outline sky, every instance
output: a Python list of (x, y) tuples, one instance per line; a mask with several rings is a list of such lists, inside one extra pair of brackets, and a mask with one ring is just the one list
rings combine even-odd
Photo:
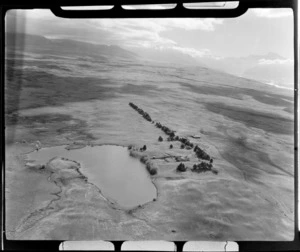
[(274, 52), (287, 59), (293, 59), (293, 13), (291, 9), (255, 9), (249, 10), (243, 15), (237, 18), (220, 19), (214, 18), (193, 19), (195, 18), (151, 19), (64, 19), (56, 17), (48, 10), (12, 10), (7, 13), (6, 20), (6, 30), (26, 33), (40, 35), (50, 38), (66, 38), (107, 45), (114, 44), (131, 50), (138, 49), (173, 50), (198, 58), (209, 57), (216, 59), (220, 59), (224, 57), (244, 57), (250, 55), (264, 55), (270, 52)]

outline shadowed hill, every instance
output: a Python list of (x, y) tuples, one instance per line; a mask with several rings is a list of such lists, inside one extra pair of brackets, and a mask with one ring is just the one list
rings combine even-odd
[(41, 53), (41, 52), (45, 53), (62, 55), (93, 56), (119, 57), (131, 59), (136, 58), (136, 54), (132, 52), (126, 50), (114, 45), (113, 46), (96, 44), (78, 41), (67, 39), (48, 39), (42, 36), (25, 34), (19, 33), (5, 33), (5, 44), (8, 49), (19, 49), (23, 50), (26, 49), (26, 51)]

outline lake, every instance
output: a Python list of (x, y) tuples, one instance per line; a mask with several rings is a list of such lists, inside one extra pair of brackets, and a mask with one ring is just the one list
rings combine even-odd
[(37, 151), (32, 152), (28, 154), (28, 160), (34, 160), (36, 163), (45, 164), (51, 159), (55, 157), (62, 157), (79, 162), (81, 166), (80, 171), (87, 177), (89, 182), (92, 183), (99, 188), (104, 196), (111, 201), (116, 203), (123, 208), (128, 209), (144, 204), (156, 198), (156, 189), (149, 176), (144, 164), (135, 158), (131, 157), (127, 148), (125, 147), (113, 145), (104, 145), (100, 146), (88, 146), (78, 149), (67, 150), (65, 146), (59, 146), (47, 148), (43, 148)]

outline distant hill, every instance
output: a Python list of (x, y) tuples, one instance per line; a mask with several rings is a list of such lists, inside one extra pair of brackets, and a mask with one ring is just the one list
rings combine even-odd
[(240, 57), (240, 59), (251, 61), (256, 61), (262, 59), (262, 58), (272, 60), (279, 59), (283, 59), (285, 58), (276, 53), (272, 52), (268, 52), (267, 54), (263, 55), (251, 55), (244, 57)]
[(19, 33), (11, 33), (7, 32), (5, 41), (7, 49), (16, 49), (43, 54), (49, 54), (67, 56), (87, 56), (101, 58), (113, 58), (132, 59), (147, 60), (159, 62), (167, 62), (173, 64), (180, 64), (191, 65), (209, 68), (235, 75), (267, 83), (288, 87), (292, 87), (293, 79), (293, 64), (292, 60), (287, 59), (273, 52), (270, 52), (264, 55), (251, 55), (244, 57), (236, 57), (216, 58), (209, 56), (204, 56), (200, 58), (194, 57), (178, 50), (168, 49), (163, 50), (151, 48), (135, 48), (127, 50), (115, 45), (106, 45), (96, 44), (68, 39), (50, 39), (42, 36)]
[(251, 55), (244, 57), (229, 57), (225, 58), (215, 59), (211, 57), (202, 58), (199, 62), (208, 67), (235, 75), (248, 78), (267, 83), (273, 83), (281, 86), (290, 87), (293, 80), (293, 63), (292, 61), (272, 52), (270, 52), (264, 55)]
[(293, 88), (293, 73), (294, 69), (292, 64), (260, 64), (256, 66), (249, 69), (244, 72), (243, 77), (249, 78), (257, 80), (264, 82), (286, 87)]
[(26, 34), (18, 33), (5, 33), (5, 44), (8, 49), (21, 49), (32, 52), (64, 55), (91, 56), (122, 57), (120, 58), (136, 58), (137, 55), (129, 51), (117, 46), (113, 45), (112, 46), (106, 45), (95, 44), (84, 42), (67, 39), (48, 39), (42, 36)]
[(183, 65), (181, 64), (188, 65), (192, 65), (203, 66), (197, 60), (189, 55), (173, 49), (163, 49), (163, 50), (152, 48), (135, 48), (135, 53), (140, 56), (139, 57), (152, 61), (161, 62), (165, 62), (173, 64), (178, 64)]

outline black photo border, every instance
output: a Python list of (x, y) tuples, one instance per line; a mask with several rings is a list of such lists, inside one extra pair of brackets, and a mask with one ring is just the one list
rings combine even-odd
[[(293, 241), (236, 241), (239, 247), (239, 251), (300, 251), (300, 236), (298, 222), (299, 218), (298, 213), (298, 189), (299, 185), (298, 178), (298, 0), (239, 0), (239, 5), (236, 9), (220, 10), (213, 9), (209, 10), (205, 9), (187, 9), (183, 8), (183, 3), (202, 2), (217, 2), (221, 0), (151, 0), (65, 0), (45, 0), (41, 1), (27, 0), (2, 0), (0, 4), (0, 12), (1, 16), (0, 23), (0, 49), (1, 63), (0, 67), (1, 93), (1, 117), (0, 121), (1, 125), (1, 131), (0, 135), (1, 145), (1, 173), (0, 177), (1, 181), (1, 217), (0, 221), (1, 227), (1, 250), (13, 251), (17, 250), (26, 251), (58, 251), (61, 241), (23, 241), (7, 240), (5, 236), (5, 139), (4, 135), (5, 131), (4, 112), (4, 80), (5, 34), (5, 15), (8, 10), (13, 9), (31, 9), (35, 8), (46, 9), (51, 9), (56, 16), (70, 18), (125, 18), (186, 17), (217, 17), (221, 18), (238, 17), (244, 13), (250, 8), (290, 8), (293, 10), (294, 34), (294, 194), (295, 198), (294, 209), (294, 227), (295, 233)], [(131, 4), (167, 4), (169, 3), (178, 4), (174, 9), (160, 10), (123, 10), (120, 5)], [(60, 8), (60, 6), (83, 6), (85, 5), (114, 5), (113, 9), (97, 11), (67, 11)], [(114, 244), (116, 252), (120, 250), (121, 246), (124, 241), (110, 241)], [(181, 252), (185, 241), (174, 241), (177, 247), (177, 251)], [(227, 0), (228, 2), (235, 0)]]

